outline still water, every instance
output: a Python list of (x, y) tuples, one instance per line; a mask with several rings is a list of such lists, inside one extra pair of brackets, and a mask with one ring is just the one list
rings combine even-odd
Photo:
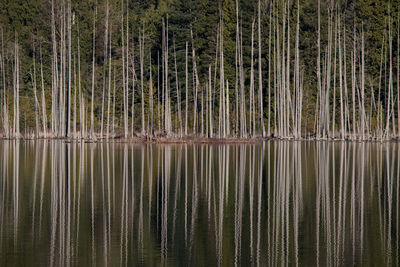
[(348, 266), (399, 266), (399, 204), (400, 146), (396, 144), (269, 141), (255, 144), (141, 145), (111, 143), (105, 144), (66, 143), (62, 141), (0, 141), (0, 266), (158, 266), (162, 265), (179, 266), (274, 266), (278, 265), (301, 266), (331, 265)]

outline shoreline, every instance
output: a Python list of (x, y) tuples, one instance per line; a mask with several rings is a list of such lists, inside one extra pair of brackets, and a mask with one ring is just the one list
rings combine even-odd
[(54, 138), (50, 137), (44, 138), (45, 137), (35, 138), (10, 138), (0, 137), (0, 141), (63, 141), (67, 143), (110, 143), (139, 144), (251, 144), (269, 141), (314, 142), (343, 142), (366, 143), (399, 143), (400, 141), (398, 137), (387, 139), (383, 139), (381, 140), (376, 138), (363, 140), (347, 138), (346, 139), (330, 138), (321, 139), (313, 137), (296, 139), (293, 137), (288, 138), (270, 137), (260, 137), (238, 138), (233, 137), (231, 138), (215, 138), (199, 137), (188, 136), (184, 137), (142, 137), (124, 138), (120, 137), (107, 139), (103, 138), (90, 139), (86, 138), (59, 138), (61, 137)]

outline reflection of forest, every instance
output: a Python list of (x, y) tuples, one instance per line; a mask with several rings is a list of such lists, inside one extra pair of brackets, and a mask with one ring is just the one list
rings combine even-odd
[(399, 265), (399, 204), (400, 146), (396, 144), (333, 142), (306, 142), (272, 141), (253, 144), (175, 145), (86, 144), (57, 141), (28, 142), (2, 141), (0, 145), (0, 253), (0, 265), (129, 265), (187, 265), (191, 264), (231, 266), (235, 264), (268, 266), (283, 265)]

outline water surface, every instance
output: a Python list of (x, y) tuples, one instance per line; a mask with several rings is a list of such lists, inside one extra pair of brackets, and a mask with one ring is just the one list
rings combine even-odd
[(62, 141), (0, 141), (0, 266), (123, 266), (127, 265), (214, 266), (269, 266), (280, 265), (301, 266), (332, 265), (399, 266), (399, 204), (400, 146), (396, 144), (269, 141), (255, 144), (137, 145), (112, 143), (106, 144), (66, 143)]

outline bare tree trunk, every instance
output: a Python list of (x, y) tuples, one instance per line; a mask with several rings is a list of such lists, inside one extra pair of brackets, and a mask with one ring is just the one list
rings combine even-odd
[[(286, 126), (286, 116), (289, 114), (286, 114), (286, 107), (287, 103), (286, 94), (286, 61), (285, 57), (286, 53), (285, 54), (286, 44), (285, 46), (286, 40), (286, 15), (287, 17), (286, 8), (286, 1), (284, 4), (282, 20), (282, 47), (281, 56), (282, 54), (281, 61), (281, 72), (280, 79), (279, 79), (281, 83), (280, 90), (280, 103), (279, 107), (280, 123), (279, 129), (280, 127), (280, 137), (286, 138), (287, 137)], [(279, 34), (278, 37), (279, 39)]]
[(76, 65), (75, 54), (74, 57), (74, 77), (74, 98), (73, 115), (73, 127), (72, 138), (76, 139), (77, 127), (76, 129), (77, 123), (77, 103), (76, 105), (77, 99), (77, 80), (76, 69)]
[(176, 52), (175, 43), (175, 39), (174, 42), (174, 56), (175, 74), (175, 80), (176, 84), (177, 100), (178, 115), (179, 127), (179, 136), (182, 137), (182, 126), (181, 109), (181, 105), (179, 85), (178, 73), (177, 68)]
[(239, 113), (239, 96), (238, 89), (239, 85), (238, 81), (240, 80), (239, 77), (240, 73), (239, 66), (239, 61), (240, 57), (239, 52), (239, 44), (240, 40), (239, 33), (239, 4), (238, 0), (235, 1), (236, 5), (236, 33), (235, 54), (235, 96), (236, 100), (235, 117), (235, 134), (237, 137), (239, 130), (239, 120), (240, 122)]
[[(123, 86), (123, 111), (124, 131), (124, 138), (128, 138), (128, 119), (127, 121), (128, 115), (128, 106), (127, 99), (126, 94), (127, 96), (126, 79), (126, 72), (125, 67), (126, 67), (125, 63), (126, 57), (125, 59), (125, 49), (128, 49), (128, 47), (125, 48), (124, 26), (124, 13), (123, 2), (121, 2), (121, 24), (122, 54), (122, 68), (123, 82), (122, 80)], [(128, 32), (128, 29), (126, 29), (126, 32)]]
[[(272, 20), (271, 9), (273, 8), (272, 6), (269, 12), (270, 14), (269, 25), (269, 33), (268, 52), (268, 131), (267, 135), (270, 136), (271, 136), (271, 55), (272, 37), (271, 39), (272, 31), (271, 33), (272, 25)], [(263, 116), (263, 115), (262, 113), (261, 116)], [(263, 119), (263, 117), (262, 117), (262, 121)]]
[(292, 120), (296, 121), (294, 130), (295, 132), (294, 136), (297, 139), (301, 138), (301, 127), (302, 105), (302, 86), (300, 74), (300, 69), (299, 40), (299, 31), (300, 25), (299, 16), (300, 8), (299, 4), (299, 0), (297, 0), (297, 22), (296, 29), (295, 52), (295, 78), (296, 76), (295, 83), (295, 99), (294, 97), (296, 114), (294, 119)]
[(355, 28), (355, 26), (354, 24), (353, 44), (352, 61), (352, 102), (353, 119), (352, 124), (353, 122), (353, 139), (355, 139), (356, 135), (356, 124), (355, 107), (356, 103), (355, 98), (355, 90), (356, 82), (355, 78), (356, 76), (355, 71), (356, 65), (355, 67), (356, 57), (355, 53), (356, 49)]
[[(390, 139), (390, 126), (389, 128), (391, 113), (391, 106), (392, 88), (393, 84), (392, 83), (392, 44), (391, 27), (391, 23), (390, 16), (389, 14), (388, 17), (388, 21), (389, 31), (388, 36), (389, 40), (389, 71), (388, 96), (386, 110), (387, 108), (387, 113), (386, 120), (387, 118), (385, 134), (387, 139)], [(390, 10), (389, 9), (389, 13), (390, 15)]]
[(149, 49), (149, 71), (150, 75), (149, 86), (149, 104), (150, 122), (150, 127), (149, 132), (148, 130), (150, 136), (153, 136), (154, 132), (154, 125), (153, 106), (153, 84), (152, 73), (151, 54), (151, 49)]
[(129, 6), (128, 8), (129, 1), (126, 1), (126, 35), (125, 33), (126, 38), (126, 42), (125, 57), (126, 55), (125, 62), (125, 84), (125, 96), (126, 110), (124, 113), (124, 122), (126, 122), (126, 136), (128, 136), (129, 132), (129, 54), (130, 50), (129, 43)]
[[(363, 28), (362, 26), (361, 46), (361, 133), (362, 131), (361, 136), (362, 140), (365, 140), (365, 124), (366, 122), (364, 96), (365, 86), (365, 82), (364, 67), (365, 63), (364, 44), (364, 35)], [(392, 59), (390, 59), (390, 83), (392, 80)], [(391, 86), (392, 88), (392, 84), (391, 82)]]
[(245, 113), (246, 115), (245, 104), (246, 102), (244, 88), (244, 81), (243, 60), (243, 52), (242, 39), (243, 41), (242, 32), (242, 28), (240, 31), (239, 53), (239, 57), (240, 87), (240, 116), (240, 126), (241, 138), (247, 138), (247, 133), (246, 118)]
[(208, 97), (209, 101), (209, 130), (210, 134), (209, 137), (212, 138), (213, 138), (213, 102), (212, 93), (211, 74), (211, 65), (209, 65), (209, 99)]
[(67, 120), (66, 115), (66, 105), (67, 91), (68, 87), (66, 87), (67, 56), (66, 45), (66, 25), (65, 0), (63, 0), (61, 22), (61, 38), (60, 36), (61, 41), (60, 46), (60, 70), (59, 77), (60, 75), (59, 81), (60, 95), (59, 93), (60, 99), (59, 97), (60, 106), (59, 104), (60, 109), (59, 126), (60, 124), (59, 137), (66, 136), (67, 125), (66, 124)]
[(102, 106), (101, 125), (100, 138), (104, 138), (104, 110), (106, 90), (107, 82), (107, 64), (108, 58), (107, 60), (108, 52), (107, 46), (108, 44), (108, 39), (109, 9), (109, 5), (108, 0), (106, 2), (106, 16), (105, 20), (106, 20), (105, 24), (104, 41), (104, 61), (103, 80), (103, 89), (102, 102)]
[(185, 98), (185, 136), (187, 135), (188, 125), (188, 42), (186, 42), (185, 59), (185, 87), (186, 91)]
[(332, 17), (333, 17), (332, 13), (330, 9), (328, 9), (328, 48), (327, 46), (328, 51), (327, 55), (326, 76), (326, 90), (325, 95), (324, 116), (324, 122), (325, 120), (324, 127), (327, 138), (331, 137), (330, 134), (329, 127), (330, 123), (329, 122), (330, 118), (329, 113), (329, 99), (331, 87), (331, 74), (332, 62), (331, 64), (332, 58)]
[[(225, 107), (225, 111), (224, 115), (225, 127), (224, 125), (225, 131), (225, 135), (228, 136), (230, 135), (229, 108), (229, 84), (228, 80), (226, 80), (226, 84), (225, 101), (224, 105)], [(223, 76), (225, 80), (224, 56), (224, 52), (223, 37), (223, 23), (221, 23), (221, 54), (222, 58), (221, 63), (221, 68), (223, 73), (222, 78)], [(196, 70), (196, 74), (197, 76), (197, 72)]]
[(204, 135), (204, 115), (203, 117), (204, 113), (204, 90), (205, 89), (201, 88), (201, 104), (200, 121), (200, 136), (203, 137)]
[[(340, 21), (341, 21), (340, 17), (338, 18), (339, 28), (338, 40), (339, 46), (339, 80), (340, 100), (340, 108), (341, 128), (341, 139), (343, 140), (345, 137), (345, 127), (344, 114), (343, 95), (343, 83), (342, 64), (342, 51), (341, 46), (342, 46), (341, 42), (340, 25)], [(343, 56), (345, 62), (346, 59), (345, 56)]]
[(82, 91), (81, 85), (81, 81), (80, 54), (80, 45), (79, 28), (78, 30), (78, 86), (80, 102), (80, 137), (81, 139), (86, 138), (86, 130), (85, 132), (86, 127), (85, 120), (86, 120), (85, 109), (85, 104), (84, 95)]
[[(318, 49), (317, 56), (317, 83), (319, 95), (321, 100), (320, 102), (322, 102), (321, 95), (322, 91), (321, 80), (321, 71), (320, 66), (321, 68), (320, 56), (321, 52), (319, 51), (321, 50), (320, 39), (320, 0), (318, 0), (318, 28), (317, 35), (318, 33), (317, 42), (317, 51)], [(320, 138), (320, 126), (318, 126), (317, 133), (317, 138)]]
[(381, 82), (382, 76), (382, 68), (384, 53), (385, 36), (384, 34), (382, 41), (381, 51), (380, 68), (379, 76), (378, 95), (378, 107), (377, 118), (378, 132), (379, 138), (382, 142), (382, 129), (383, 131), (382, 123), (383, 125), (382, 110), (381, 92), (382, 80)]
[(226, 99), (225, 108), (226, 106), (225, 110), (226, 118), (225, 120), (226, 124), (226, 135), (229, 136), (230, 136), (230, 123), (229, 106), (229, 82), (230, 81), (226, 80), (226, 94), (225, 101)]
[(6, 83), (5, 78), (6, 80), (5, 73), (5, 65), (4, 60), (5, 62), (4, 45), (3, 32), (3, 28), (1, 28), (1, 36), (2, 42), (1, 47), (2, 51), (1, 56), (1, 60), (0, 64), (1, 64), (2, 71), (1, 75), (2, 75), (3, 95), (3, 101), (2, 105), (3, 109), (3, 125), (5, 133), (5, 138), (10, 138), (9, 119), (8, 111), (7, 92)]
[(111, 76), (112, 62), (112, 58), (111, 53), (112, 49), (111, 44), (112, 46), (112, 35), (111, 30), (110, 28), (109, 45), (109, 54), (108, 61), (109, 59), (108, 74), (108, 88), (107, 107), (107, 132), (106, 137), (107, 141), (108, 141), (110, 134), (110, 118), (111, 92)]
[(114, 75), (113, 79), (114, 77), (113, 86), (113, 103), (112, 120), (112, 137), (115, 138), (115, 104), (116, 100), (115, 102), (116, 97), (115, 99), (116, 87), (115, 71), (115, 67), (114, 65), (114, 70), (113, 75)]
[(262, 137), (266, 136), (265, 135), (264, 117), (263, 104), (263, 91), (262, 72), (262, 68), (261, 47), (261, 1), (259, 0), (258, 3), (258, 61), (259, 87), (258, 98), (259, 96), (259, 108), (260, 124)]
[(343, 27), (343, 68), (344, 74), (343, 72), (344, 98), (345, 103), (344, 108), (344, 114), (345, 112), (344, 119), (344, 137), (348, 136), (346, 124), (346, 120), (349, 128), (350, 130), (350, 114), (349, 101), (347, 83), (347, 65), (346, 54), (347, 56), (346, 49), (346, 33), (345, 24)]
[(141, 80), (141, 95), (142, 121), (142, 127), (141, 134), (143, 137), (146, 133), (145, 131), (145, 127), (144, 100), (144, 30), (143, 28), (142, 38), (138, 38), (141, 40), (139, 40), (140, 60), (140, 68), (141, 74), (140, 72)]
[(254, 91), (255, 87), (254, 82), (254, 19), (251, 25), (251, 57), (250, 62), (251, 60), (250, 69), (250, 84), (249, 105), (250, 103), (249, 110), (250, 108), (249, 117), (249, 125), (250, 129), (249, 132), (250, 136), (254, 137), (255, 133), (255, 117), (254, 119), (255, 110), (253, 109), (254, 97)]
[[(398, 124), (397, 138), (399, 138), (400, 136), (400, 16), (399, 17), (398, 23), (397, 48), (398, 55), (397, 60), (397, 106), (398, 112), (397, 116)], [(400, 15), (400, 12), (399, 14)]]
[(18, 36), (16, 32), (15, 37), (15, 51), (14, 55), (15, 59), (14, 74), (14, 118), (13, 137), (19, 140), (20, 136), (19, 113), (19, 57), (18, 40)]
[[(135, 109), (135, 87), (137, 78), (136, 74), (135, 61), (135, 48), (134, 41), (132, 41), (132, 77), (133, 75), (132, 80), (132, 102), (131, 121), (131, 133), (132, 139), (134, 136), (134, 127)], [(140, 39), (139, 37), (139, 41), (140, 43)]]
[(157, 112), (158, 116), (158, 130), (161, 131), (161, 113), (160, 108), (161, 104), (160, 99), (160, 78), (159, 55), (159, 50), (157, 53), (157, 97), (158, 103), (157, 108), (158, 108)]
[[(286, 117), (286, 121), (285, 125), (286, 131), (286, 137), (289, 137), (289, 131), (290, 131), (289, 127), (290, 123), (289, 124), (290, 118), (290, 108), (292, 105), (292, 101), (290, 91), (290, 13), (289, 6), (290, 8), (289, 1), (287, 3), (287, 28), (288, 26), (287, 33), (287, 42), (286, 71), (286, 99), (287, 97), (286, 106), (286, 112), (285, 110)], [(293, 119), (294, 121), (294, 114), (292, 114)]]
[(163, 35), (164, 35), (163, 41), (164, 45), (163, 44), (164, 50), (164, 76), (165, 80), (164, 84), (165, 90), (165, 103), (164, 107), (165, 111), (164, 113), (165, 117), (165, 128), (167, 136), (170, 137), (172, 134), (171, 113), (170, 96), (169, 89), (169, 85), (168, 64), (168, 19), (167, 17), (166, 27), (164, 27)]
[(332, 137), (335, 138), (336, 116), (336, 78), (337, 54), (337, 45), (338, 25), (338, 16), (336, 16), (335, 28), (334, 39), (334, 63), (333, 86), (333, 94), (332, 121)]
[(193, 134), (197, 134), (197, 104), (199, 80), (197, 71), (196, 58), (194, 43), (194, 41), (193, 32), (191, 28), (192, 51), (193, 70), (194, 74), (194, 90), (195, 88), (194, 97), (194, 103), (193, 122), (194, 120), (193, 129)]
[(51, 3), (51, 7), (52, 13), (51, 17), (52, 39), (52, 102), (51, 100), (52, 105), (52, 109), (51, 116), (52, 116), (51, 123), (52, 137), (56, 136), (57, 130), (57, 115), (56, 113), (58, 109), (57, 108), (57, 54), (56, 37), (55, 28), (55, 19), (54, 0), (52, 0)]
[(96, 6), (93, 22), (93, 38), (92, 57), (92, 79), (91, 102), (91, 118), (90, 135), (90, 139), (94, 139), (95, 138), (94, 131), (94, 93), (95, 73), (95, 29), (96, 29), (95, 24), (97, 11), (97, 7)]
[(72, 61), (71, 40), (71, 26), (72, 22), (71, 7), (71, 0), (68, 0), (68, 7), (67, 5), (68, 10), (67, 14), (68, 18), (67, 17), (68, 45), (68, 83), (67, 87), (68, 93), (67, 100), (68, 106), (67, 104), (68, 111), (67, 115), (66, 128), (65, 136), (70, 138), (71, 120), (71, 93), (72, 69)]
[(39, 112), (39, 104), (37, 96), (36, 77), (36, 72), (35, 53), (35, 48), (33, 48), (33, 74), (31, 74), (32, 81), (33, 85), (33, 89), (35, 105), (35, 127), (36, 125), (35, 137), (36, 139), (39, 138), (40, 131)]

